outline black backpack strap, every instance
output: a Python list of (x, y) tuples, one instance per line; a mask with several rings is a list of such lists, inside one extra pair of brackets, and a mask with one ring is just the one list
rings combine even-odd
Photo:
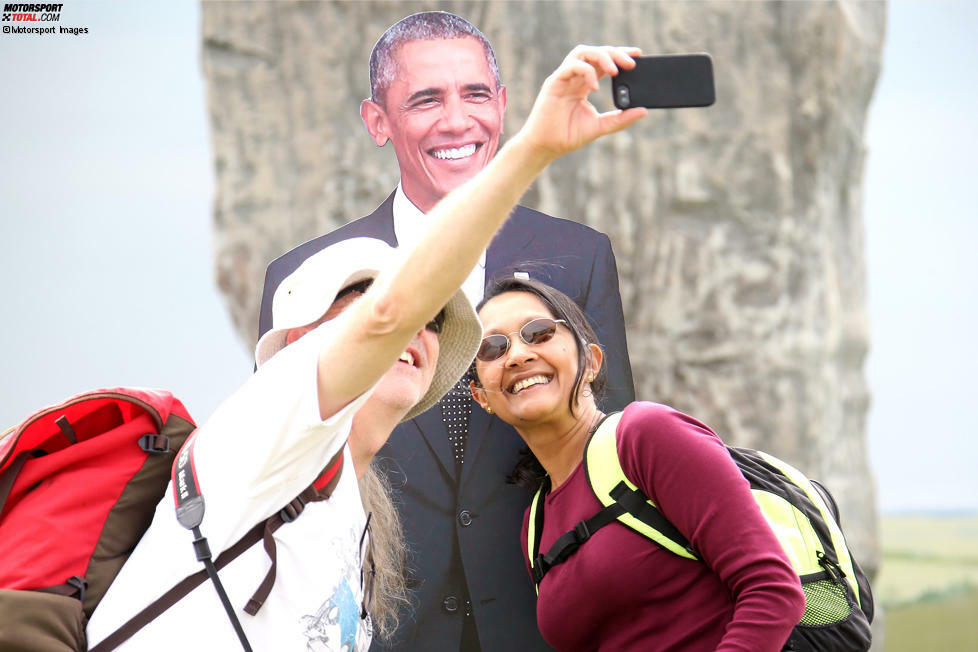
[[(615, 521), (619, 515), (626, 511), (619, 503), (614, 503), (603, 508), (590, 518), (579, 522), (570, 530), (561, 535), (552, 545), (546, 554), (536, 554), (531, 567), (534, 582), (539, 585), (546, 574), (552, 567), (563, 562), (571, 555), (598, 530)], [(540, 522), (535, 540), (538, 546), (539, 537), (542, 532), (542, 517)], [(538, 515), (542, 513), (542, 498), (541, 505), (538, 509)]]
[(649, 500), (647, 496), (639, 489), (631, 490), (623, 480), (611, 492), (611, 496), (622, 509), (654, 529), (692, 554), (696, 554), (688, 540)]
[(343, 470), (343, 449), (341, 448), (327, 464), (321, 478), (329, 477), (328, 482), (321, 488), (317, 490), (315, 482), (278, 512), (265, 521), (262, 538), (265, 551), (271, 561), (271, 565), (264, 579), (243, 610), (250, 615), (256, 615), (269, 595), (277, 575), (277, 549), (273, 534), (281, 525), (294, 521), (302, 512), (306, 504), (328, 499), (338, 483)]
[(262, 529), (263, 546), (271, 562), (271, 565), (265, 577), (253, 595), (244, 608), (245, 612), (253, 616), (257, 614), (270, 593), (275, 581), (277, 572), (277, 549), (273, 534), (281, 526), (298, 518), (307, 503), (322, 499), (314, 487), (310, 486), (297, 497), (276, 514), (266, 520)]
[[(531, 571), (535, 583), (539, 585), (546, 573), (554, 566), (563, 562), (571, 555), (599, 529), (617, 520), (620, 515), (627, 512), (644, 523), (657, 530), (682, 547), (694, 554), (688, 539), (651, 504), (640, 489), (630, 489), (623, 480), (612, 490), (611, 495), (615, 502), (608, 505), (588, 519), (580, 521), (570, 530), (559, 537), (545, 554), (539, 554), (537, 549), (531, 551), (532, 556)], [(543, 496), (541, 492), (536, 512), (534, 544), (538, 546), (543, 527)]]

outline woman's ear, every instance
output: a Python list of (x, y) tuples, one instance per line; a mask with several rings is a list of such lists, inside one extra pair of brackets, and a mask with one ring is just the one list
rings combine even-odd
[(603, 363), (603, 352), (600, 346), (594, 343), (587, 344), (588, 353), (587, 351), (588, 368), (585, 374), (585, 378), (590, 382), (598, 375)]
[(491, 409), (489, 406), (487, 398), (487, 392), (481, 386), (477, 385), (475, 381), (470, 381), (470, 389), (473, 399), (487, 412), (491, 414)]

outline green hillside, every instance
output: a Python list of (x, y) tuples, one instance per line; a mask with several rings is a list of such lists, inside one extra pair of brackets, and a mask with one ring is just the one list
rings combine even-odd
[(886, 516), (882, 520), (882, 561), (880, 573), (873, 586), (875, 600), (886, 609), (885, 649), (889, 652), (913, 652), (937, 650), (978, 650), (978, 515), (939, 516), (914, 514)]

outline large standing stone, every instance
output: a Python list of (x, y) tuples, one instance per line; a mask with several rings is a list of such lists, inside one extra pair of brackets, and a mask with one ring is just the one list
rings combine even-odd
[[(861, 190), (866, 112), (879, 73), (886, 5), (875, 2), (606, 2), (446, 2), (438, 5), (478, 24), (495, 46), (509, 101), (505, 131), (513, 133), (526, 115), (539, 84), (576, 42), (638, 44), (648, 53), (710, 52), (715, 63), (717, 102), (712, 108), (658, 111), (641, 125), (558, 161), (529, 192), (524, 203), (554, 215), (578, 219), (610, 234), (617, 254), (637, 396), (668, 403), (704, 419), (730, 443), (767, 449), (826, 482), (838, 498), (852, 546), (871, 570), (879, 561), (874, 486), (866, 458), (865, 421), (869, 397), (863, 372), (867, 335)], [(367, 61), (371, 47), (386, 27), (409, 13), (432, 8), (432, 2), (203, 3), (203, 66), (207, 82), (217, 176), (217, 276), (243, 340), (254, 345), (263, 270), (268, 261), (290, 248), (372, 210), (394, 187), (399, 176), (392, 152), (376, 149), (359, 120), (359, 102), (368, 95)], [(594, 100), (610, 109), (607, 90)]]

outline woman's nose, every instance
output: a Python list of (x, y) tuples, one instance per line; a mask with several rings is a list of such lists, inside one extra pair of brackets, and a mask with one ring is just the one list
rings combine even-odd
[(517, 335), (512, 335), (510, 340), (511, 344), (507, 353), (506, 366), (516, 366), (524, 363), (537, 357), (535, 352), (532, 346), (527, 344)]

